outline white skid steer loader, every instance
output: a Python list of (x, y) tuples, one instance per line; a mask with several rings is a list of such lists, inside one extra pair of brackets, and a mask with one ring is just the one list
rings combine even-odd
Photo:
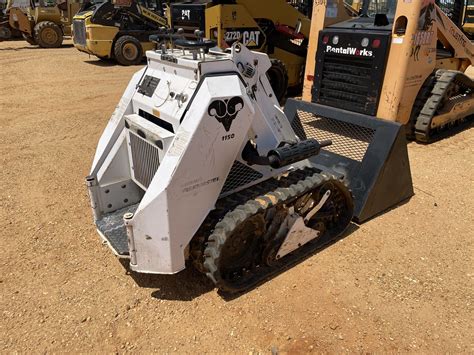
[[(238, 43), (226, 52), (210, 49), (216, 44), (198, 37), (196, 41), (174, 39), (174, 48), (147, 52), (147, 66), (134, 75), (101, 137), (87, 182), (96, 226), (101, 236), (118, 256), (130, 259), (130, 269), (138, 273), (173, 274), (184, 269), (187, 261), (204, 273), (224, 292), (238, 292), (255, 285), (286, 265), (293, 262), (343, 233), (353, 217), (353, 199), (340, 174), (315, 164), (308, 160), (332, 142), (299, 139), (279, 106), (266, 75), (271, 65), (267, 55), (250, 51)], [(159, 42), (168, 35), (155, 35), (154, 40)]]

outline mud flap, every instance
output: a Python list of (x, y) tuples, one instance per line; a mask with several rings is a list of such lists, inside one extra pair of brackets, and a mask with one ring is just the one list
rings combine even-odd
[(323, 149), (320, 154), (310, 159), (314, 163), (331, 169), (344, 176), (354, 196), (355, 202), (354, 219), (357, 223), (361, 223), (410, 198), (414, 194), (406, 142), (405, 131), (402, 125), (373, 117), (317, 104), (289, 99), (285, 106), (285, 113), (298, 137), (302, 139), (314, 138), (318, 140), (332, 139), (333, 144)]

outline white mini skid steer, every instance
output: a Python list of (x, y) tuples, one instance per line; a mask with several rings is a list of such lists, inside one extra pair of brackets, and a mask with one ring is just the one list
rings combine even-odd
[[(227, 53), (210, 49), (215, 43), (199, 38), (195, 41), (175, 39), (174, 44), (177, 48), (147, 52), (148, 65), (134, 75), (101, 138), (87, 182), (96, 225), (101, 236), (119, 257), (129, 258), (131, 270), (142, 273), (173, 274), (184, 269), (187, 261), (204, 273), (224, 292), (237, 292), (252, 287), (270, 275), (340, 235), (350, 223), (353, 215), (353, 198), (340, 176), (307, 160), (332, 142), (298, 139), (287, 118), (279, 106), (266, 75), (271, 65), (267, 55), (250, 51), (237, 43)], [(156, 35), (155, 40), (160, 40), (167, 36)]]

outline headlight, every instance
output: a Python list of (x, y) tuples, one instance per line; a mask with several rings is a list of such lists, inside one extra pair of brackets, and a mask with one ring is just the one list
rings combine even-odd
[(336, 45), (339, 43), (339, 38), (338, 36), (334, 36), (332, 40), (332, 42), (335, 46)]
[(370, 41), (369, 38), (363, 38), (361, 43), (362, 47), (366, 47), (368, 46)]

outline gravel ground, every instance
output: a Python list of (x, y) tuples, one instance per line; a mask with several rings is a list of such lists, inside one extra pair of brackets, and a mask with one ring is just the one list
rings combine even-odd
[(470, 129), (429, 146), (408, 144), (416, 195), (407, 203), (353, 230), (347, 237), (252, 291), (232, 300), (222, 299), (208, 280), (191, 269), (174, 276), (142, 276), (130, 274), (100, 241), (93, 226), (84, 179), (88, 172), (99, 136), (131, 76), (139, 68), (109, 65), (76, 51), (69, 42), (61, 49), (39, 49), (19, 41), (0, 43), (0, 145), (1, 177), (0, 194), (2, 229), (1, 239), (4, 255), (0, 262), (0, 352), (82, 352), (95, 351), (118, 352), (236, 352), (240, 353), (280, 351), (294, 353), (313, 352), (474, 352), (473, 312), (474, 130)]

